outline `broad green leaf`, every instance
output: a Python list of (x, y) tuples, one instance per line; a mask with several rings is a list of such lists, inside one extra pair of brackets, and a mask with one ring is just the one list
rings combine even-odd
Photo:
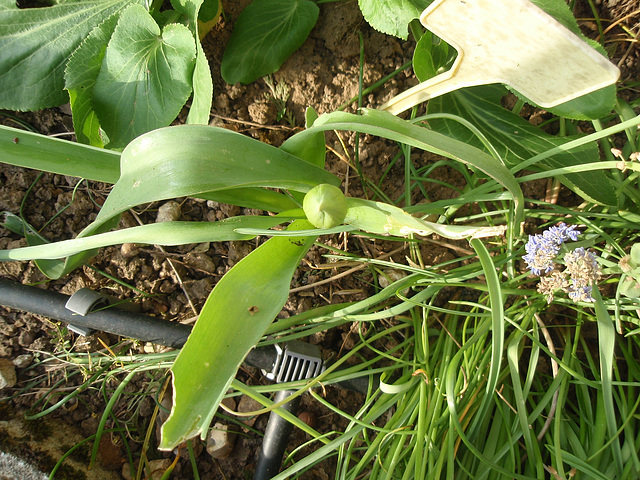
[(271, 187), (306, 192), (319, 183), (339, 184), (339, 180), (331, 174), (277, 148), (223, 128), (198, 125), (183, 125), (159, 129), (139, 137), (128, 145), (121, 155), (121, 177), (114, 186), (96, 221), (112, 217), (134, 206), (158, 200), (198, 195), (203, 192), (210, 192), (249, 187)]
[(198, 19), (201, 8), (205, 3), (207, 7), (207, 17), (212, 13), (209, 11), (214, 9), (217, 14), (219, 5), (217, 1), (213, 1), (203, 2), (203, 0), (173, 0), (172, 4), (175, 10), (186, 15), (189, 28), (196, 42), (196, 61), (192, 79), (193, 97), (187, 120), (187, 124), (208, 124), (212, 102), (213, 94), (213, 83), (207, 58), (200, 43), (199, 24)]
[(300, 47), (317, 21), (319, 10), (315, 3), (309, 0), (254, 0), (239, 16), (221, 62), (221, 75), (228, 84), (243, 83), (250, 83), (263, 76), (277, 71), (287, 58)]
[[(309, 137), (302, 138), (294, 136), (290, 137), (281, 145), (281, 149), (306, 161), (321, 168), (324, 168), (326, 155), (326, 145), (324, 132), (321, 131)], [(309, 107), (305, 113), (305, 128), (310, 128), (318, 117), (317, 113), (313, 108)]]
[(25, 9), (0, 9), (0, 86), (0, 108), (15, 110), (35, 110), (59, 105), (68, 102), (68, 96), (64, 89), (64, 71), (67, 61), (73, 52), (97, 25), (132, 4), (136, 0), (102, 0), (84, 1), (70, 1), (49, 7)]
[[(312, 164), (324, 169), (326, 156), (326, 145), (324, 132), (320, 131), (310, 137), (303, 138), (295, 136), (290, 137), (279, 147), (283, 150), (311, 163)], [(305, 128), (310, 128), (318, 117), (317, 112), (309, 106), (305, 112)], [(304, 194), (297, 192), (292, 192), (293, 198), (302, 205)]]
[(15, 0), (0, 0), (0, 10), (15, 10), (17, 9), (17, 5)]
[[(171, 450), (183, 442), (199, 434), (204, 438), (209, 425), (239, 366), (248, 352), (260, 339), (269, 325), (280, 311), (288, 298), (291, 279), (301, 260), (315, 241), (315, 237), (273, 237), (235, 265), (217, 284), (207, 300), (193, 330), (171, 369), (173, 376), (173, 404), (171, 414), (162, 427), (162, 436), (159, 448), (163, 450)], [(312, 228), (306, 220), (300, 220), (289, 226), (292, 230)]]
[(506, 188), (513, 197), (515, 209), (515, 224), (519, 226), (524, 219), (524, 198), (518, 182), (510, 171), (496, 159), (478, 148), (436, 132), (409, 123), (387, 112), (367, 109), (362, 109), (362, 116), (343, 112), (334, 112), (320, 116), (312, 127), (296, 134), (302, 138), (313, 135), (319, 131), (334, 130), (346, 130), (369, 134), (389, 139), (446, 157), (478, 169)]
[(615, 106), (617, 97), (617, 89), (615, 85), (610, 86), (597, 90), (591, 93), (548, 109), (549, 112), (560, 117), (579, 120), (594, 120), (599, 119), (609, 114)]
[[(250, 195), (253, 187), (260, 194), (256, 187), (278, 188), (306, 192), (319, 183), (339, 184), (339, 180), (331, 174), (277, 148), (225, 129), (200, 125), (183, 125), (155, 130), (139, 137), (129, 144), (121, 154), (121, 174), (95, 220), (79, 234), (78, 238), (104, 233), (117, 225), (121, 213), (135, 206), (155, 201), (186, 196), (198, 196), (206, 198), (216, 198), (216, 193), (229, 197), (235, 189), (243, 190), (238, 195)], [(93, 249), (66, 259), (64, 266), (53, 278), (58, 278), (81, 265), (96, 253)]]
[(65, 71), (65, 87), (69, 94), (73, 117), (74, 130), (78, 141), (98, 147), (103, 147), (103, 141), (100, 135), (100, 125), (92, 104), (93, 88), (101, 68), (105, 51), (117, 23), (118, 15), (112, 15), (109, 19), (97, 26), (76, 50), (68, 62)]
[[(481, 131), (509, 166), (514, 166), (529, 158), (570, 141), (573, 137), (557, 137), (546, 133), (501, 106), (500, 100), (505, 91), (502, 87), (493, 85), (465, 89), (430, 100), (428, 106), (428, 113), (437, 116), (428, 120), (431, 129), (466, 143), (484, 149), (483, 144), (471, 130), (455, 120), (437, 117), (441, 113), (456, 115), (469, 121)], [(559, 178), (565, 185), (597, 203), (616, 205), (617, 201), (615, 190), (608, 176), (602, 172), (585, 172), (578, 174), (571, 174)], [(561, 153), (545, 160), (539, 166), (545, 169), (599, 162), (599, 153), (596, 143), (590, 143), (581, 147)]]
[(447, 70), (457, 55), (456, 50), (427, 30), (419, 40), (414, 51), (413, 60), (413, 67), (416, 77), (421, 81), (425, 81), (437, 75), (442, 70)]
[[(120, 176), (120, 153), (109, 150), (99, 149), (80, 144), (0, 125), (0, 142), (4, 142), (2, 162), (13, 165), (114, 184)], [(229, 190), (219, 190), (194, 194), (195, 197), (250, 208), (278, 212), (296, 208), (298, 205), (286, 195), (270, 190), (252, 187), (244, 188), (240, 187)]]
[(198, 16), (198, 20), (204, 23), (210, 22), (213, 20), (217, 20), (222, 10), (222, 6), (220, 0), (204, 0), (199, 11)]
[(39, 134), (0, 125), (0, 142), (2, 149), (1, 161), (7, 164), (65, 175), (74, 176), (107, 183), (115, 183), (120, 175), (120, 154), (115, 152), (76, 143)]
[(107, 48), (101, 69), (94, 87), (93, 105), (103, 128), (108, 135), (110, 148), (121, 148), (134, 138), (151, 130), (169, 125), (175, 118), (191, 93), (191, 84), (195, 61), (196, 51), (193, 34), (182, 24), (169, 24), (161, 31), (149, 13), (142, 6), (132, 5), (121, 16)]
[(395, 36), (404, 39), (408, 39), (408, 25), (414, 19), (419, 18), (424, 9), (431, 3), (431, 0), (358, 0), (359, 7), (366, 21), (375, 29), (383, 33)]
[(22, 222), (19, 217), (5, 211), (5, 227), (28, 238), (30, 246), (9, 250), (0, 250), (0, 261), (43, 260), (59, 259), (89, 250), (125, 243), (160, 245), (181, 245), (193, 243), (248, 240), (254, 238), (256, 234), (237, 233), (238, 228), (245, 231), (270, 228), (285, 222), (287, 217), (265, 216), (255, 216), (233, 217), (216, 222), (184, 222), (180, 221), (155, 223), (113, 231), (91, 236), (56, 242), (52, 244), (39, 235), (31, 226)]
[(193, 97), (187, 118), (187, 124), (198, 124), (207, 125), (209, 122), (213, 96), (213, 84), (209, 64), (199, 39), (196, 43), (197, 56), (192, 79)]

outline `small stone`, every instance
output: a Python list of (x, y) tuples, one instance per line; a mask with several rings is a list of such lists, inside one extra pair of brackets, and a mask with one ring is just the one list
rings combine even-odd
[(133, 477), (131, 471), (131, 466), (128, 462), (124, 462), (122, 466), (121, 477), (122, 475), (123, 480), (133, 480)]
[(218, 422), (213, 427), (209, 432), (207, 439), (206, 448), (207, 451), (212, 458), (221, 459), (228, 457), (232, 450), (235, 440), (235, 434), (229, 430), (229, 426)]
[(21, 369), (25, 368), (30, 365), (33, 360), (33, 355), (29, 354), (22, 354), (18, 356), (13, 360), (14, 367)]
[(172, 458), (165, 458), (163, 459), (158, 459), (149, 461), (149, 466), (148, 471), (151, 472), (150, 476), (144, 477), (152, 480), (162, 480), (163, 476), (167, 469), (171, 466), (172, 462)]
[[(404, 278), (408, 275), (405, 271), (393, 269), (383, 269), (382, 275), (378, 275), (378, 282), (381, 288), (385, 288), (399, 280)], [(405, 296), (409, 294), (409, 288), (404, 288), (400, 293)]]
[(250, 117), (253, 122), (264, 125), (271, 124), (275, 123), (277, 114), (275, 105), (272, 103), (256, 103), (248, 105), (248, 112)]
[(158, 351), (163, 347), (161, 347), (150, 342), (146, 342), (143, 347), (144, 352), (149, 354), (158, 353)]
[(4, 358), (0, 358), (0, 390), (13, 387), (17, 382), (17, 377), (15, 367), (12, 361)]
[(190, 282), (188, 286), (188, 290), (192, 298), (196, 300), (205, 299), (208, 297), (214, 286), (214, 281), (209, 277), (208, 277)]
[(156, 223), (166, 222), (171, 221), (176, 221), (180, 219), (181, 213), (181, 208), (179, 203), (175, 201), (169, 201), (161, 206), (158, 210), (156, 221)]
[(186, 254), (184, 258), (185, 263), (192, 268), (200, 271), (204, 273), (208, 273), (210, 274), (216, 271), (216, 265), (213, 259), (205, 253), (193, 251)]
[(139, 245), (138, 245), (134, 243), (124, 243), (121, 247), (121, 253), (124, 258), (130, 258), (135, 256), (139, 254), (140, 250)]
[[(257, 411), (263, 409), (263, 405), (247, 395), (243, 395), (240, 400), (237, 409), (239, 413), (247, 413)], [(256, 421), (258, 416), (252, 416), (250, 417), (243, 416), (239, 417), (240, 421), (249, 427), (252, 427)]]
[(313, 428), (316, 426), (317, 420), (316, 415), (312, 412), (307, 411), (303, 411), (298, 415), (298, 419), (305, 423), (307, 425)]

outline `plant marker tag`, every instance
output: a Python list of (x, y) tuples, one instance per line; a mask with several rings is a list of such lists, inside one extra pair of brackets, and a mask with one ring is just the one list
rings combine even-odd
[(422, 14), (420, 20), (425, 27), (454, 47), (459, 54), (450, 70), (421, 83), (386, 102), (380, 108), (394, 114), (400, 113), (424, 101), (461, 88), (496, 83), (507, 85), (541, 107), (550, 108), (615, 83), (620, 73), (616, 66), (548, 14), (528, 0), (435, 0)]

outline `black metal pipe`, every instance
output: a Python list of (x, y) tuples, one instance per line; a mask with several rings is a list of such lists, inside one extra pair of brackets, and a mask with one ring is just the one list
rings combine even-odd
[[(95, 311), (83, 316), (74, 313), (66, 308), (69, 296), (35, 287), (23, 285), (0, 277), (0, 305), (35, 314), (74, 325), (153, 343), (174, 348), (181, 348), (186, 341), (193, 327), (176, 322), (167, 321), (147, 315), (127, 311), (116, 308), (108, 308)], [(249, 365), (260, 369), (271, 370), (276, 356), (275, 348), (271, 346), (253, 349), (246, 357), (245, 362)]]
[(0, 304), (12, 308), (37, 314), (74, 325), (124, 336), (175, 348), (181, 347), (186, 341), (191, 331), (191, 327), (177, 322), (168, 322), (151, 316), (129, 312), (115, 308), (107, 308), (96, 311), (83, 316), (74, 313), (66, 308), (66, 303), (70, 297), (59, 293), (25, 285), (0, 278)]
[[(176, 322), (171, 322), (147, 315), (130, 312), (116, 308), (108, 308), (96, 311), (83, 316), (74, 313), (65, 307), (70, 296), (0, 278), (0, 305), (19, 310), (36, 314), (73, 325), (106, 332), (174, 348), (182, 348), (193, 327)], [(244, 360), (247, 365), (268, 371), (272, 370), (276, 356), (275, 346), (253, 348)], [(369, 382), (368, 376), (342, 381), (337, 385), (366, 395)], [(375, 389), (380, 379), (376, 375), (373, 380)]]
[[(177, 322), (170, 322), (146, 315), (131, 312), (115, 308), (107, 308), (91, 312), (85, 315), (79, 315), (66, 308), (70, 296), (26, 285), (0, 278), (0, 305), (35, 314), (81, 327), (106, 332), (174, 348), (183, 347), (191, 331), (191, 327)], [(253, 480), (268, 480), (279, 472), (283, 456), (293, 425), (276, 413), (272, 412), (265, 433), (262, 447)], [(274, 345), (252, 349), (243, 362), (248, 365), (272, 372), (277, 354)], [(366, 394), (369, 380), (366, 376), (341, 382), (339, 386)], [(295, 414), (301, 398), (297, 397), (283, 405), (283, 409)], [(296, 391), (284, 390), (276, 393), (274, 400), (277, 404)], [(379, 376), (375, 375), (372, 381), (375, 388), (379, 382)]]
[[(266, 428), (259, 457), (257, 462), (253, 480), (269, 480), (279, 473), (283, 457), (293, 425), (288, 421), (273, 411), (272, 411)], [(295, 415), (297, 411), (300, 401), (300, 395), (283, 405), (281, 408)], [(277, 392), (274, 397), (274, 402), (278, 403), (284, 400), (296, 391), (294, 390), (282, 390)]]

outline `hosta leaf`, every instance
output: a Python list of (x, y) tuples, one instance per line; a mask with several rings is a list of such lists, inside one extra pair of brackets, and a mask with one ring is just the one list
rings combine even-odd
[(92, 95), (94, 86), (102, 65), (105, 50), (117, 23), (119, 17), (115, 15), (97, 26), (77, 49), (69, 60), (65, 72), (65, 88), (69, 91), (70, 102), (73, 114), (73, 122), (77, 141), (99, 147), (103, 147), (103, 141), (100, 135), (100, 125), (92, 104)]
[[(428, 114), (448, 113), (461, 117), (469, 121), (479, 129), (485, 136), (509, 166), (514, 166), (525, 160), (569, 141), (572, 137), (557, 137), (546, 133), (515, 114), (501, 107), (500, 100), (505, 91), (502, 87), (493, 85), (465, 89), (430, 100), (428, 106)], [(617, 200), (615, 190), (608, 176), (602, 172), (583, 172), (578, 174), (569, 174), (559, 179), (567, 186), (589, 200), (608, 205), (617, 205)], [(546, 169), (583, 164), (600, 161), (597, 145), (591, 143), (559, 154), (540, 162), (539, 167)], [(465, 126), (455, 120), (434, 118), (428, 121), (431, 129), (484, 150), (482, 142)]]
[(177, 115), (191, 93), (191, 81), (195, 62), (196, 50), (194, 38), (188, 28), (180, 24), (168, 24), (162, 31), (144, 8), (134, 4), (122, 14), (107, 48), (101, 69), (94, 87), (93, 103), (102, 127), (110, 139), (109, 148), (121, 148), (134, 138), (149, 131), (168, 125)]
[(221, 75), (227, 83), (249, 83), (263, 76), (277, 71), (287, 58), (300, 47), (317, 21), (319, 10), (315, 3), (309, 0), (254, 0), (239, 16), (221, 62)]
[(450, 65), (456, 56), (456, 50), (427, 30), (417, 43), (412, 61), (415, 74), (420, 81), (425, 81), (437, 75), (445, 66)]
[[(171, 450), (183, 442), (199, 434), (204, 437), (217, 408), (242, 361), (248, 352), (260, 339), (269, 325), (280, 311), (288, 298), (291, 279), (301, 260), (313, 244), (315, 237), (273, 237), (235, 265), (217, 284), (207, 300), (193, 330), (172, 367), (174, 396), (171, 414), (162, 427), (162, 437), (159, 448), (165, 450)], [(294, 230), (313, 228), (306, 220), (298, 220), (289, 227)]]
[(369, 24), (375, 29), (383, 33), (395, 36), (406, 40), (408, 36), (408, 24), (414, 19), (419, 18), (424, 9), (432, 2), (429, 0), (358, 0), (361, 12)]
[[(208, 124), (212, 102), (213, 94), (213, 83), (209, 66), (207, 59), (200, 42), (199, 23), (198, 21), (201, 8), (205, 2), (202, 0), (175, 0), (171, 3), (176, 11), (184, 13), (187, 18), (188, 26), (196, 42), (196, 61), (192, 77), (193, 97), (187, 120), (188, 124)], [(219, 11), (219, 6), (217, 1), (205, 3), (209, 10)]]
[(97, 25), (132, 4), (135, 0), (104, 0), (84, 1), (69, 1), (49, 7), (24, 9), (10, 8), (0, 8), (0, 97), (0, 108), (15, 110), (36, 110), (62, 104), (68, 101), (68, 96), (64, 89), (64, 72), (67, 61), (73, 52)]

